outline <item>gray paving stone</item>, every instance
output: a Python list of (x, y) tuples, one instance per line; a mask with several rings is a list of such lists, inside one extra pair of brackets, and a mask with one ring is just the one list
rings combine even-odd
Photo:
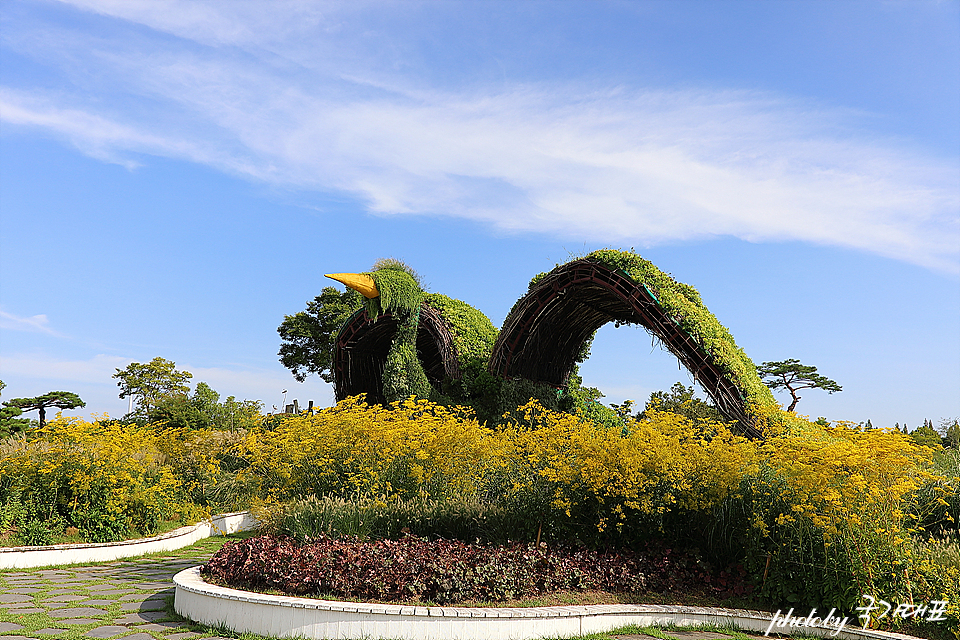
[(201, 634), (194, 632), (181, 632), (179, 633), (175, 633), (164, 636), (165, 640), (189, 640), (194, 638), (198, 638)]
[(59, 576), (55, 577), (49, 577), (45, 579), (51, 583), (58, 584), (77, 584), (82, 583), (76, 577), (72, 576), (64, 576), (62, 577)]
[(151, 634), (145, 633), (136, 633), (132, 635), (125, 636), (123, 640), (155, 640)]
[(24, 602), (33, 601), (33, 597), (27, 594), (5, 593), (0, 594), (0, 603), (9, 603)]
[(75, 594), (78, 590), (75, 588), (61, 588), (59, 589), (54, 589), (47, 592), (46, 596), (53, 596), (67, 594)]
[(8, 613), (19, 615), (23, 615), (31, 613), (35, 613), (44, 612), (45, 610), (41, 608), (30, 607), (24, 608), (11, 608), (7, 608)]
[(129, 632), (129, 628), (125, 626), (113, 625), (106, 625), (104, 626), (98, 627), (88, 631), (83, 635), (94, 638), (108, 638), (123, 633)]
[(112, 590), (91, 591), (93, 595), (109, 595), (128, 594), (134, 591), (133, 589), (110, 589)]
[(139, 583), (134, 583), (132, 586), (140, 590), (155, 590), (168, 589), (172, 586), (170, 582), (143, 582)]
[(158, 611), (166, 608), (166, 600), (149, 599), (142, 602), (132, 602), (121, 604), (121, 610), (126, 611)]
[(90, 618), (80, 617), (78, 618), (73, 618), (58, 620), (59, 624), (80, 625), (84, 625), (101, 622), (103, 621), (99, 620)]
[(138, 596), (120, 598), (124, 604), (141, 603), (149, 601), (164, 601), (173, 593), (162, 592), (162, 593), (146, 595), (142, 594)]
[(91, 591), (101, 591), (113, 590), (117, 589), (121, 585), (114, 583), (103, 583), (101, 584), (93, 585), (86, 588)]
[(49, 611), (49, 616), (57, 618), (69, 618), (82, 616), (101, 615), (107, 612), (103, 609), (91, 607), (74, 607), (70, 608), (53, 609)]
[(97, 599), (91, 599), (83, 602), (82, 604), (86, 606), (108, 606), (115, 603), (115, 600)]
[(20, 588), (10, 589), (6, 591), (9, 593), (26, 594), (35, 593), (43, 590), (39, 588), (28, 588), (24, 587)]
[(164, 611), (137, 611), (114, 619), (114, 622), (122, 624), (135, 624), (139, 622), (156, 622), (164, 619), (168, 617), (168, 614)]
[(187, 623), (175, 621), (169, 621), (165, 622), (156, 622), (145, 624), (141, 624), (130, 628), (140, 630), (164, 632), (181, 627), (187, 627)]
[(0, 622), (0, 632), (5, 632), (23, 629), (23, 625), (18, 624), (10, 622)]
[(46, 628), (39, 630), (30, 632), (34, 634), (49, 635), (53, 635), (62, 633), (66, 631), (66, 629), (52, 628)]
[(131, 593), (121, 596), (120, 599), (122, 601), (141, 601), (145, 600), (148, 596), (141, 592)]
[(69, 594), (63, 594), (61, 595), (57, 595), (50, 597), (44, 599), (44, 603), (63, 602), (70, 602), (87, 599), (87, 596), (83, 595)]

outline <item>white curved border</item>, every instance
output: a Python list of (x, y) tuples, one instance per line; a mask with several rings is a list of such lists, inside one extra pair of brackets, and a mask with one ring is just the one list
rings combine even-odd
[[(179, 572), (175, 577), (175, 610), (181, 615), (199, 623), (267, 636), (306, 638), (436, 640), (516, 640), (549, 637), (571, 637), (610, 630), (632, 624), (643, 626), (674, 624), (683, 626), (716, 625), (733, 625), (742, 629), (763, 632), (769, 627), (773, 615), (763, 612), (687, 606), (653, 605), (597, 605), (515, 608), (428, 607), (329, 601), (254, 593), (208, 584), (200, 577), (199, 566)], [(917, 640), (907, 635), (855, 628), (845, 628), (835, 637), (844, 640)], [(831, 629), (803, 628), (805, 633), (830, 637)]]
[(96, 543), (24, 547), (0, 548), (0, 569), (28, 568), (57, 565), (79, 564), (108, 561), (156, 552), (170, 551), (190, 545), (199, 540), (216, 535), (222, 535), (255, 528), (257, 521), (248, 511), (215, 515), (210, 519), (197, 524), (179, 528), (173, 531), (154, 537), (100, 544)]

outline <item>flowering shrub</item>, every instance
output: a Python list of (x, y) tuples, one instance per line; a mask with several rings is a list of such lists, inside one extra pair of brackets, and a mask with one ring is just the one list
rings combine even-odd
[(941, 598), (942, 580), (932, 580), (929, 559), (916, 554), (911, 536), (919, 533), (926, 514), (945, 504), (950, 490), (945, 478), (932, 472), (930, 448), (918, 446), (907, 436), (896, 431), (864, 430), (852, 424), (823, 425), (786, 417), (783, 432), (773, 434), (759, 447), (764, 467), (761, 474), (745, 479), (750, 488), (745, 493), (754, 524), (756, 557), (771, 557), (770, 574), (777, 577), (768, 583), (765, 595), (778, 600), (811, 602), (852, 608), (864, 593), (888, 600), (908, 602)]
[(300, 540), (321, 535), (397, 538), (408, 532), (427, 537), (549, 543), (551, 547), (578, 542), (590, 548), (641, 548), (651, 539), (666, 539), (679, 548), (701, 548), (715, 567), (744, 564), (761, 595), (776, 604), (854, 608), (863, 592), (888, 601), (915, 602), (948, 599), (952, 625), (960, 618), (960, 569), (939, 546), (923, 543), (927, 528), (941, 535), (954, 531), (959, 477), (956, 454), (935, 453), (900, 433), (815, 423), (787, 414), (772, 416), (764, 442), (736, 437), (724, 424), (651, 409), (642, 418), (607, 427), (577, 415), (548, 411), (533, 401), (504, 416), (499, 429), (489, 429), (464, 409), (411, 399), (389, 407), (369, 406), (355, 397), (312, 415), (285, 416), (270, 425), (233, 432), (171, 429), (57, 418), (44, 428), (0, 445), (0, 528), (14, 527), (40, 543), (55, 527), (77, 526), (88, 540), (114, 540), (135, 531), (151, 533), (162, 518), (260, 504), (274, 531), (295, 534)]
[(0, 449), (0, 500), (5, 505), (16, 503), (31, 505), (17, 526), (29, 532), (45, 519), (78, 527), (85, 539), (95, 542), (119, 540), (133, 532), (148, 534), (156, 531), (162, 519), (175, 513), (178, 480), (170, 468), (161, 464), (156, 431), (152, 428), (84, 421), (78, 418), (58, 417), (28, 437), (7, 440)]
[(545, 498), (540, 517), (552, 520), (552, 528), (561, 528), (564, 540), (574, 536), (586, 542), (630, 544), (660, 532), (663, 516), (674, 510), (701, 511), (710, 509), (739, 487), (741, 478), (757, 467), (755, 443), (731, 433), (723, 424), (706, 421), (697, 425), (677, 414), (653, 411), (647, 420), (628, 422), (625, 429), (605, 427), (569, 414), (545, 411), (535, 402), (521, 407), (502, 433), (505, 454), (509, 459), (511, 483), (507, 497), (516, 498), (531, 494)]
[(286, 499), (313, 494), (357, 494), (413, 496), (422, 493), (435, 497), (474, 494), (486, 472), (502, 463), (495, 434), (472, 419), (467, 409), (437, 405), (424, 400), (409, 399), (394, 404), (392, 408), (365, 404), (358, 398), (351, 398), (311, 416), (305, 414), (284, 419), (273, 431), (252, 430), (248, 433), (241, 455), (250, 463), (239, 474), (260, 483), (258, 495), (279, 499)]

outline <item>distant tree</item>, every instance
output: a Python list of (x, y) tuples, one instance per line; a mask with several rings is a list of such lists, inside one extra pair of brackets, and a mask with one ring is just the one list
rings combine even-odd
[(710, 421), (725, 422), (725, 419), (715, 405), (696, 397), (694, 387), (688, 387), (677, 381), (669, 391), (657, 391), (651, 394), (643, 411), (637, 416), (644, 419), (650, 410), (665, 411), (682, 415), (697, 423), (704, 421)]
[[(18, 418), (22, 414), (22, 410), (16, 407), (5, 407), (0, 410), (0, 440), (27, 428), (30, 424), (30, 420), (26, 418)], [(0, 395), (6, 385), (1, 379), (0, 381)]]
[(188, 382), (193, 376), (190, 372), (176, 370), (175, 363), (157, 356), (150, 362), (145, 364), (134, 362), (122, 370), (116, 369), (117, 373), (111, 377), (118, 379), (118, 385), (121, 390), (119, 398), (132, 396), (136, 406), (134, 413), (145, 417), (149, 415), (151, 408), (156, 406), (165, 397), (187, 393), (189, 389)]
[(327, 382), (333, 382), (332, 364), (334, 348), (337, 334), (353, 313), (363, 306), (363, 296), (349, 287), (344, 293), (333, 287), (324, 287), (321, 294), (308, 303), (306, 310), (285, 317), (278, 330), (282, 343), (279, 352), (280, 362), (293, 373), (296, 380), (303, 382), (309, 374), (314, 373)]
[(874, 427), (870, 419), (868, 419), (865, 424), (864, 427), (865, 430), (870, 430), (874, 429)]
[(938, 432), (942, 434), (942, 442), (945, 447), (957, 448), (960, 447), (960, 422), (956, 419), (948, 419), (941, 420)]
[(941, 446), (941, 436), (925, 421), (924, 425), (910, 433), (910, 437), (919, 445), (935, 447)]
[(204, 382), (199, 382), (192, 396), (185, 393), (178, 393), (166, 396), (151, 408), (147, 417), (149, 422), (164, 422), (166, 427), (183, 428), (210, 428), (223, 429), (246, 428), (259, 423), (261, 406), (259, 402), (246, 400), (238, 402), (232, 395), (222, 403), (218, 402), (220, 395)]
[(74, 393), (62, 391), (53, 391), (38, 397), (30, 398), (16, 398), (2, 403), (6, 406), (18, 409), (22, 412), (27, 412), (39, 409), (39, 424), (41, 428), (45, 425), (47, 408), (70, 409), (85, 407), (85, 403)]
[(816, 388), (824, 390), (830, 394), (841, 391), (842, 387), (836, 382), (817, 373), (817, 367), (804, 365), (794, 358), (781, 361), (765, 362), (758, 367), (758, 372), (765, 384), (773, 390), (782, 389), (787, 389), (791, 395), (792, 401), (786, 411), (793, 412), (801, 397), (797, 393), (800, 389), (809, 388)]

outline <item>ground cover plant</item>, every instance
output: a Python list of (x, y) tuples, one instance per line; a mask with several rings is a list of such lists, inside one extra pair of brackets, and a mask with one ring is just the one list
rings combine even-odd
[(385, 407), (354, 398), (316, 413), (276, 417), (263, 425), (229, 431), (58, 419), (0, 445), (0, 509), (17, 535), (36, 529), (49, 536), (53, 523), (76, 527), (86, 540), (111, 539), (137, 531), (149, 533), (169, 520), (252, 506), (272, 533), (288, 535), (296, 542), (353, 535), (369, 540), (400, 539), (409, 533), (430, 541), (496, 544), (547, 545), (548, 551), (566, 546), (592, 553), (635, 551), (656, 540), (670, 540), (669, 549), (699, 558), (710, 575), (745, 576), (757, 601), (771, 606), (822, 607), (853, 611), (864, 593), (892, 602), (949, 601), (948, 624), (956, 628), (960, 595), (954, 519), (959, 481), (955, 454), (920, 446), (905, 434), (779, 414), (762, 441), (742, 438), (717, 421), (647, 407), (642, 418), (630, 417), (610, 426), (529, 403), (508, 414), (496, 429), (477, 421), (468, 410), (411, 399)]
[[(670, 549), (595, 551), (581, 547), (522, 544), (494, 545), (405, 536), (399, 540), (365, 541), (355, 537), (333, 539), (323, 536), (300, 543), (288, 537), (267, 535), (227, 544), (202, 568), (203, 575), (219, 583), (250, 590), (275, 590), (294, 595), (315, 595), (386, 602), (430, 602), (442, 605), (472, 601), (500, 601), (535, 597), (562, 591), (603, 591), (632, 594), (653, 591), (699, 590), (711, 577), (704, 565), (688, 554), (672, 554)], [(743, 584), (716, 587), (716, 592), (743, 588)]]

